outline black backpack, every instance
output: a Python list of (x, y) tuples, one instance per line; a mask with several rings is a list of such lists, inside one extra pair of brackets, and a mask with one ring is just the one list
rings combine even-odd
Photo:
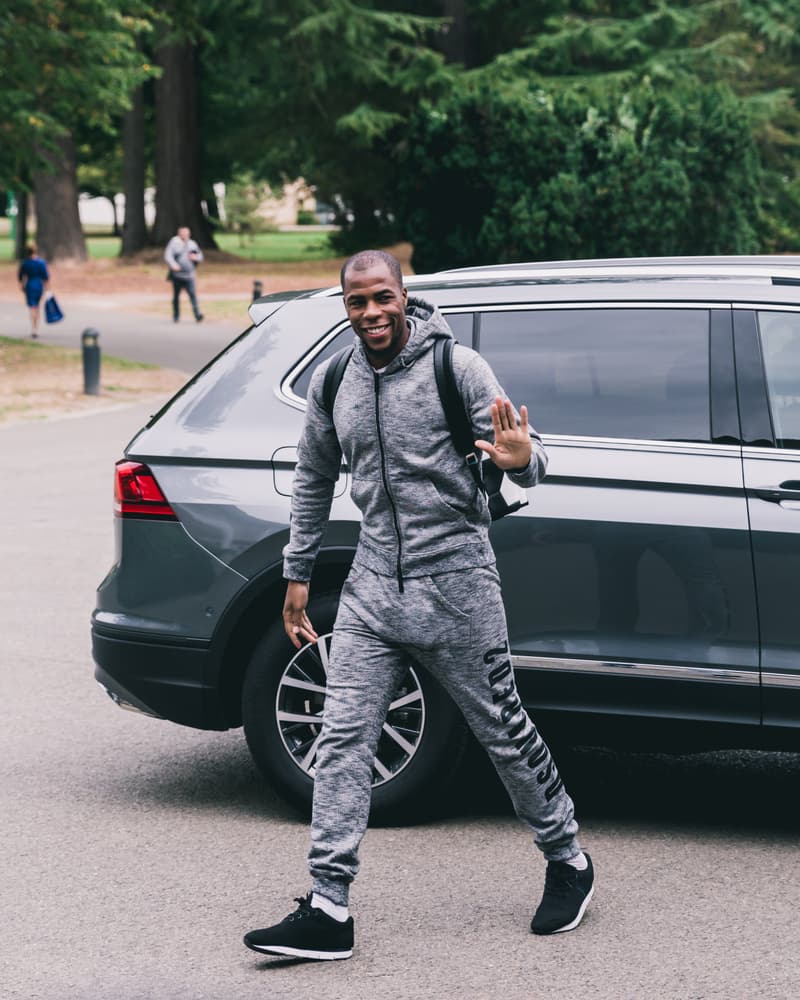
[[(434, 367), (437, 387), (454, 446), (459, 454), (463, 457), (477, 486), (486, 497), (492, 520), (497, 520), (525, 506), (527, 501), (518, 499), (509, 503), (501, 493), (505, 473), (489, 459), (482, 459), (480, 453), (475, 450), (471, 422), (466, 412), (453, 372), (452, 357), (455, 341), (449, 338), (437, 338), (434, 344)], [(346, 368), (354, 349), (354, 345), (349, 345), (333, 355), (324, 376), (322, 392), (322, 406), (332, 418), (334, 402)]]

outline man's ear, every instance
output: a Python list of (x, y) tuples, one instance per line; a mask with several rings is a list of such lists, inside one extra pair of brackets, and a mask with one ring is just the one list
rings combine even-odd
[(407, 288), (403, 285), (402, 292), (402, 296), (404, 304), (408, 303), (407, 302), (408, 296), (408, 292)]

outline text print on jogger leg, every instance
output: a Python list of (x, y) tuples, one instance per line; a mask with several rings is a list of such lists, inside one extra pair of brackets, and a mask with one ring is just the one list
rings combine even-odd
[[(508, 729), (506, 735), (514, 744), (521, 757), (528, 757), (527, 764), (532, 769), (539, 767), (536, 777), (539, 784), (550, 782), (545, 789), (545, 798), (549, 803), (564, 785), (547, 747), (542, 740), (535, 725), (531, 722), (531, 729), (524, 733), (528, 718), (523, 711), (523, 718)], [(483, 656), (484, 663), (492, 668), (488, 675), (489, 686), (493, 689), (492, 698), (494, 704), (502, 707), (500, 713), (501, 722), (506, 726), (522, 709), (522, 704), (516, 689), (511, 661), (508, 655), (508, 643), (504, 642), (502, 646), (489, 649)], [(492, 666), (498, 657), (505, 657), (496, 665)]]

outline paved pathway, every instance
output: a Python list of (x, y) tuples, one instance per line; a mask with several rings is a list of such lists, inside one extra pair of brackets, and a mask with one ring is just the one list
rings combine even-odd
[(528, 833), (505, 805), (487, 809), (477, 766), (465, 779), (464, 808), (433, 823), (370, 829), (363, 846), (364, 869), (353, 894), (358, 946), (353, 961), (317, 964), (256, 956), (241, 945), (242, 932), (289, 913), (293, 896), (306, 891), (308, 824), (256, 775), (241, 732), (206, 733), (121, 711), (93, 683), (88, 622), (96, 585), (113, 562), (112, 467), (124, 444), (150, 413), (141, 402), (103, 415), (41, 421), (0, 428), (0, 560), (0, 845), (0, 997), (4, 1000), (238, 1000), (547, 1000), (789, 1000), (798, 996), (797, 794), (800, 756), (787, 754), (724, 754), (684, 760), (586, 751), (560, 764), (578, 804), (583, 840), (597, 861), (598, 893), (579, 931), (536, 939), (526, 926), (541, 889), (544, 867)]
[[(176, 369), (192, 374), (204, 365), (250, 324), (247, 308), (250, 302), (242, 301), (241, 321), (219, 321), (205, 320), (198, 325), (188, 313), (178, 324), (172, 323), (168, 298), (163, 299), (163, 313), (134, 311), (129, 304), (153, 303), (152, 297), (120, 297), (113, 299), (79, 298), (72, 302), (60, 302), (65, 313), (65, 320), (55, 325), (43, 324), (40, 332), (41, 342), (73, 347), (80, 347), (82, 332), (88, 328), (96, 329), (100, 334), (101, 350), (109, 355)], [(27, 338), (29, 331), (26, 309), (18, 302), (0, 301), (0, 335)]]

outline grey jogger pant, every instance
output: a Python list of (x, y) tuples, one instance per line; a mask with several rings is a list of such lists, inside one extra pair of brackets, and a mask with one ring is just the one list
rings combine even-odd
[(411, 660), (424, 666), (450, 694), (497, 770), (521, 819), (534, 831), (536, 843), (548, 860), (567, 860), (579, 852), (573, 806), (547, 748), (518, 698), (509, 656), (505, 616), (497, 570), (492, 566), (405, 579), (402, 594), (395, 577), (382, 576), (355, 565), (343, 589), (329, 656), (324, 723), (318, 748), (309, 861), (314, 891), (340, 904), (347, 904), (349, 887), (359, 868), (358, 849), (368, 822), (374, 754), (390, 702)]

